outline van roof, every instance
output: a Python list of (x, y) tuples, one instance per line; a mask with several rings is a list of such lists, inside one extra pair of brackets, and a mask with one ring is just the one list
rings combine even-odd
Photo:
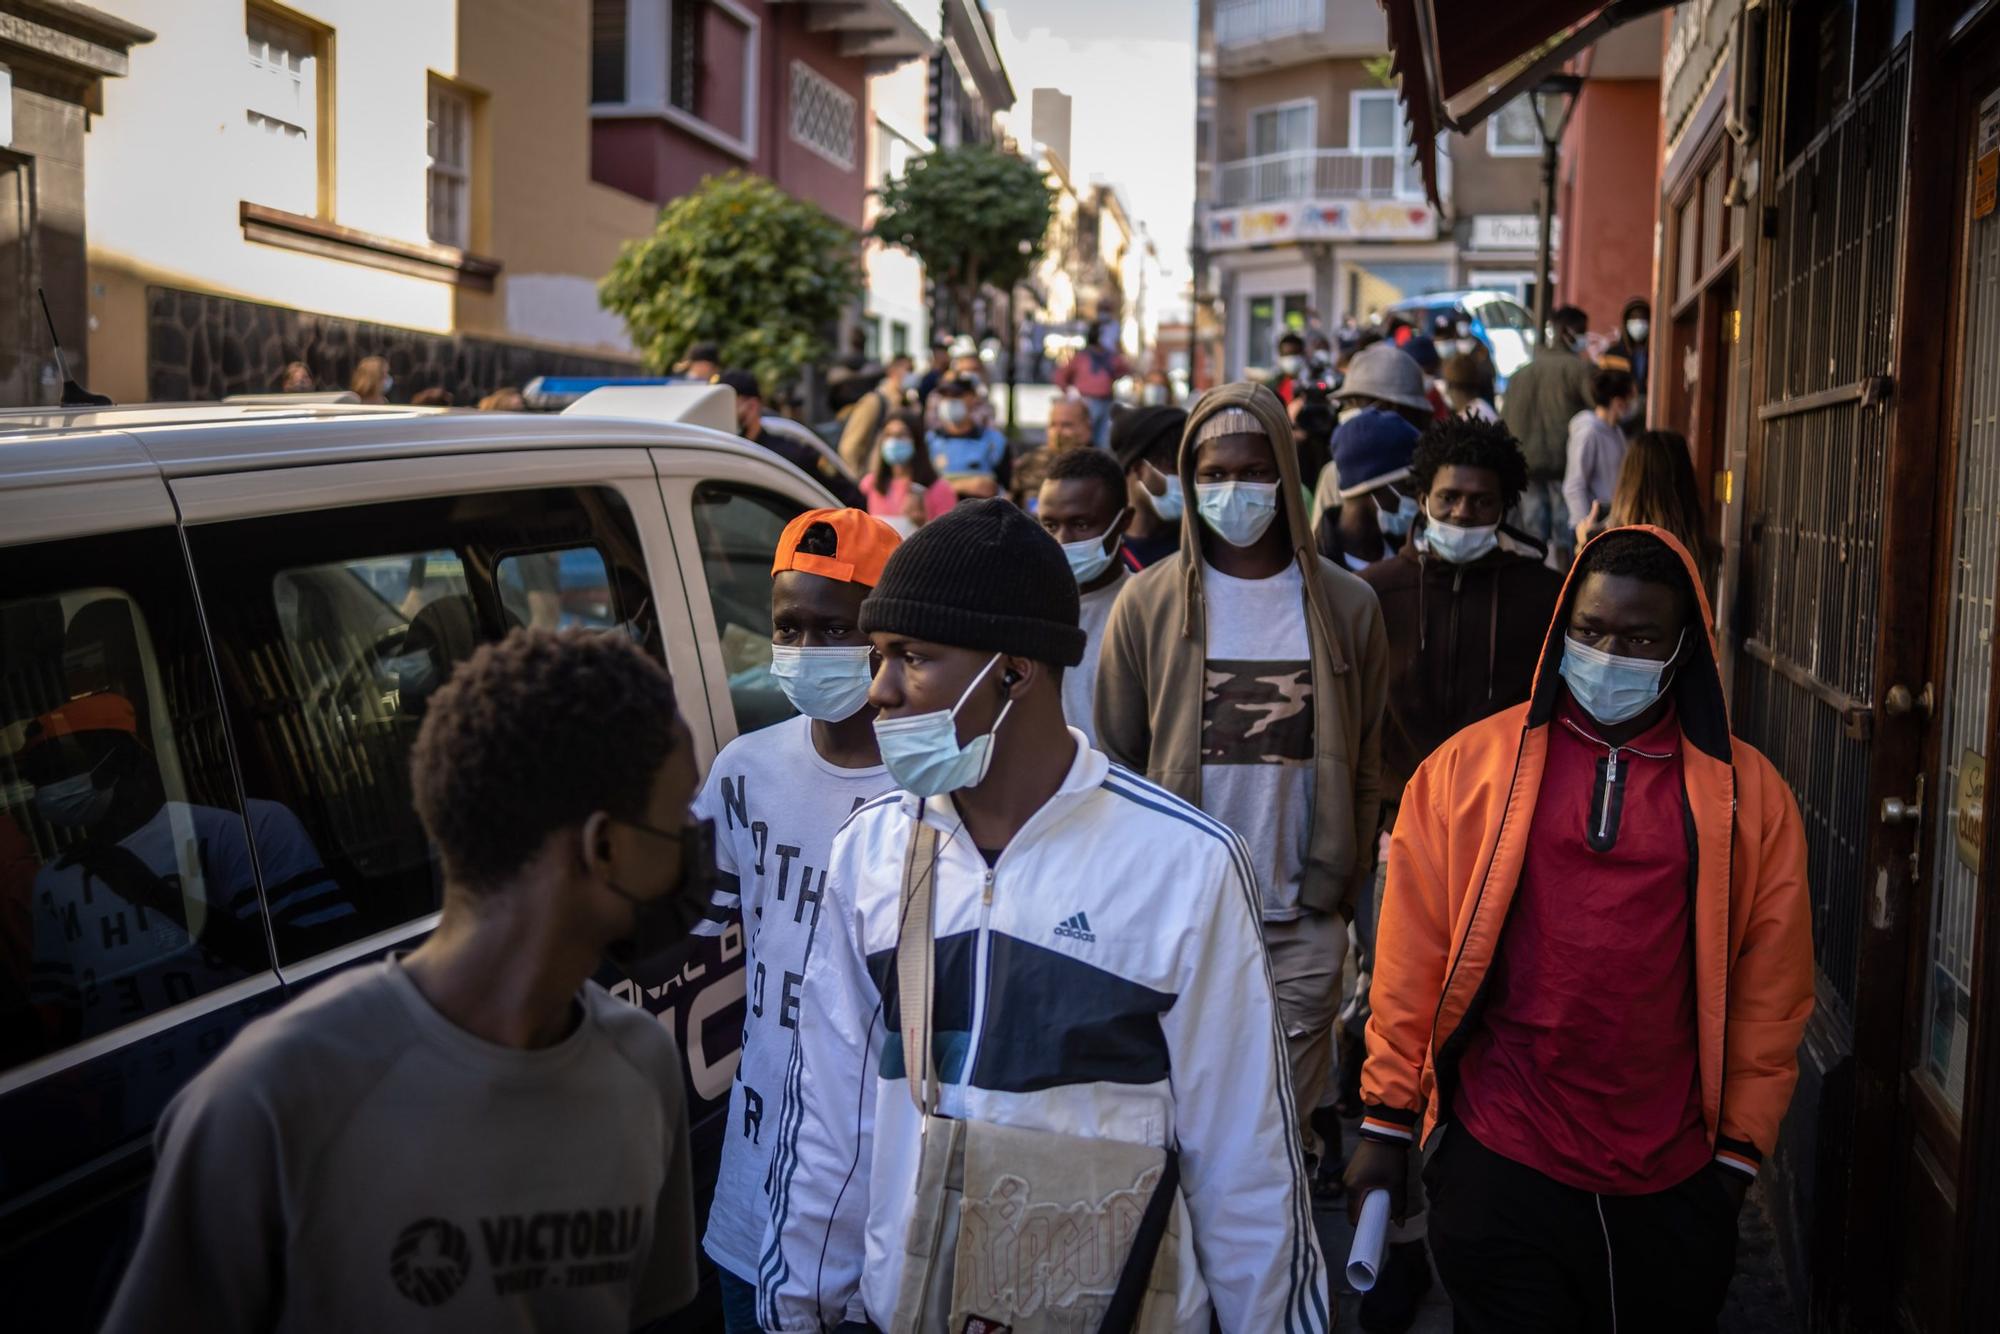
[(775, 456), (730, 434), (689, 423), (632, 417), (590, 417), (414, 408), (397, 405), (204, 403), (0, 410), (0, 490), (150, 472), (166, 477), (426, 455), (622, 445), (693, 448), (748, 454), (779, 463)]

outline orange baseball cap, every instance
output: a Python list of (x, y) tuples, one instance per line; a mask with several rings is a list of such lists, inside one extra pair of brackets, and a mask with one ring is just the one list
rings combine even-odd
[[(878, 583), (886, 562), (902, 539), (890, 525), (856, 508), (829, 508), (805, 511), (790, 522), (782, 533), (774, 557), (771, 575), (793, 570), (872, 588)], [(816, 524), (824, 524), (834, 531), (837, 549), (832, 557), (797, 551), (804, 534)]]
[(137, 736), (136, 713), (131, 703), (122, 695), (103, 692), (77, 697), (38, 717), (29, 726), (26, 739), (29, 747), (63, 736), (98, 731), (120, 731)]

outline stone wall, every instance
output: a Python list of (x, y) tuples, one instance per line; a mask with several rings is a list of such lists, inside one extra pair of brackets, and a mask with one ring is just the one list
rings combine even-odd
[(171, 288), (147, 287), (147, 349), (148, 397), (154, 401), (211, 400), (234, 394), (276, 392), (283, 368), (291, 361), (305, 361), (323, 389), (344, 389), (359, 360), (375, 354), (388, 358), (394, 383), (390, 399), (405, 403), (417, 392), (436, 385), (446, 388), (458, 406), (470, 406), (497, 388), (523, 386), (537, 375), (629, 375), (643, 372), (636, 360), (573, 354), (464, 335), (439, 335)]

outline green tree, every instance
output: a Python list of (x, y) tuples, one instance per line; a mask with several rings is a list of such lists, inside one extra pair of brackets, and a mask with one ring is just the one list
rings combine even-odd
[(941, 149), (912, 160), (903, 176), (886, 184), (879, 193), (880, 213), (871, 231), (876, 238), (911, 252), (925, 265), (929, 278), (952, 296), (958, 317), (968, 318), (982, 284), (1009, 291), (1030, 274), (1041, 256), (1053, 208), (1053, 194), (1036, 164), (991, 146), (971, 145), (953, 149)]
[(793, 198), (762, 177), (733, 171), (705, 179), (698, 188), (663, 207), (653, 235), (627, 244), (599, 288), (600, 303), (624, 319), (633, 342), (651, 367), (662, 372), (679, 362), (696, 342), (717, 343), (725, 364), (753, 369), (768, 392), (794, 378), (801, 367), (826, 360), (830, 352), (825, 334), (863, 290), (857, 236), (813, 205)]

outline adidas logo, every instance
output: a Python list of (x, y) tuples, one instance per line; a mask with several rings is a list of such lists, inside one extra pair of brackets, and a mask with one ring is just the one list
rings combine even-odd
[(1059, 937), (1065, 937), (1088, 943), (1094, 943), (1096, 938), (1084, 913), (1079, 912), (1055, 926), (1054, 934)]

